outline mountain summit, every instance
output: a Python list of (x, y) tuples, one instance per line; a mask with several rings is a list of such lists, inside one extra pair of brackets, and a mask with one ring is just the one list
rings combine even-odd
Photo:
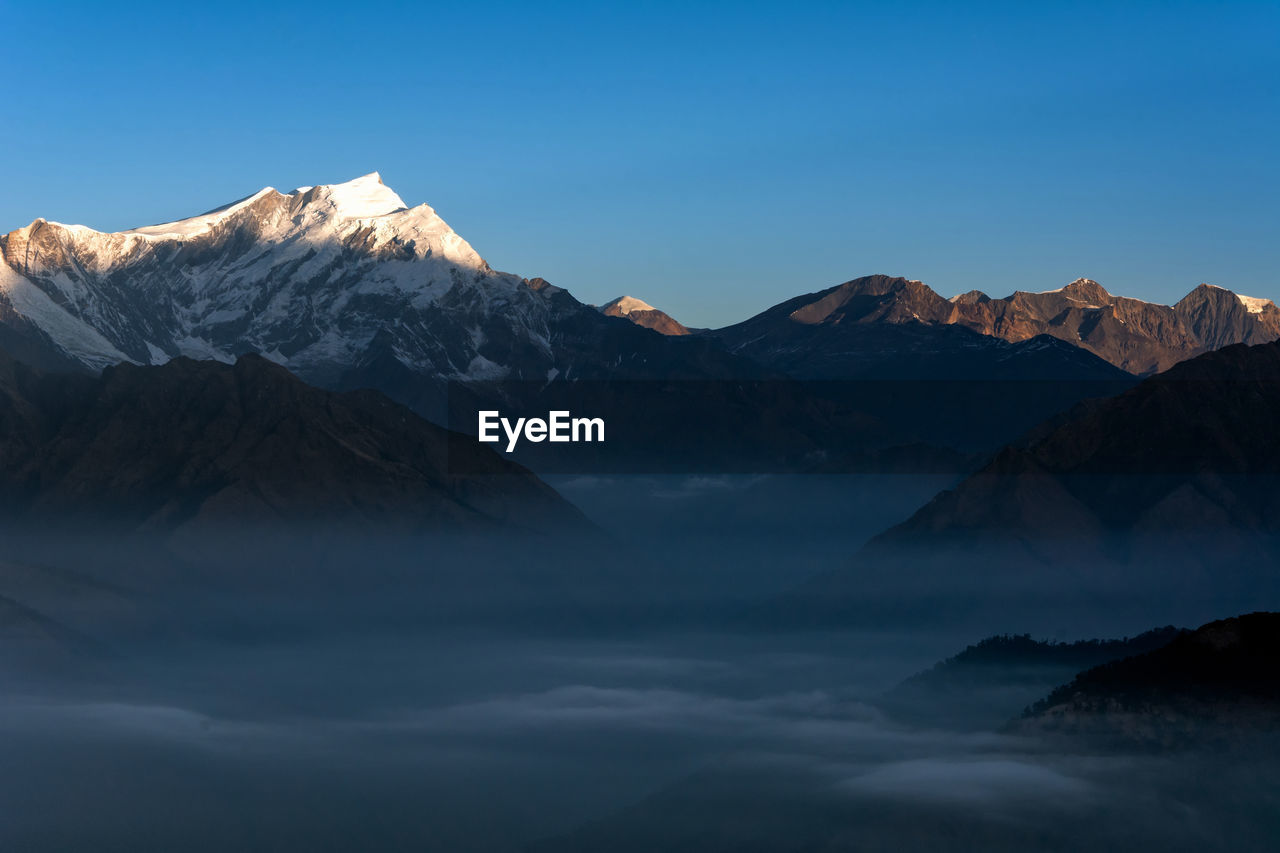
[(229, 362), (246, 353), (260, 354), (313, 383), (332, 388), (376, 387), (423, 412), (438, 403), (444, 382), (581, 378), (647, 378), (675, 363), (691, 376), (741, 376), (740, 362), (710, 341), (669, 341), (609, 319), (546, 282), (496, 271), (427, 204), (410, 207), (374, 173), (341, 184), (306, 187), (283, 193), (269, 187), (196, 217), (112, 233), (40, 219), (0, 238), (0, 346), (38, 368), (97, 370), (122, 362), (156, 366), (180, 356)]
[[(308, 209), (309, 215), (345, 220), (374, 218), (407, 210), (407, 206), (397, 194), (383, 183), (380, 175), (375, 172), (341, 184), (317, 187), (301, 187), (286, 195), (299, 199)], [(138, 235), (155, 238), (192, 237), (206, 232), (224, 222), (238, 211), (264, 198), (285, 197), (271, 187), (266, 187), (252, 195), (204, 214), (174, 222), (132, 229), (122, 233), (126, 235)], [(434, 211), (424, 204), (417, 209), (424, 215), (434, 215)], [(440, 221), (443, 230), (450, 230)]]
[(691, 334), (689, 329), (664, 312), (635, 297), (623, 295), (599, 307), (602, 314), (626, 319), (640, 326), (651, 329), (665, 335), (681, 336)]
[[(519, 278), (498, 274), (426, 204), (410, 208), (374, 173), (343, 184), (302, 188), (283, 194), (270, 187), (200, 216), (111, 234), (40, 219), (1, 238), (0, 299), (6, 319), (47, 344), (46, 349), (95, 369), (118, 362), (159, 364), (179, 355), (229, 361), (242, 352), (257, 352), (315, 379), (331, 378), (358, 360), (381, 331), (412, 326), (422, 309), (446, 299), (458, 283), (466, 283), (472, 301), (520, 303), (541, 301)], [(435, 353), (415, 334), (402, 334), (394, 343), (408, 362), (431, 365), (446, 375), (464, 376), (492, 371), (487, 359)]]

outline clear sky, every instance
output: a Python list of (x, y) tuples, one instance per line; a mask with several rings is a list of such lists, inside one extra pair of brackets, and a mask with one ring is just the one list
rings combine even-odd
[(734, 322), (790, 296), (877, 271), (922, 279), (947, 296), (977, 287), (994, 295), (1055, 288), (1078, 276), (1093, 277), (1117, 293), (1172, 302), (1203, 280), (1255, 296), (1280, 296), (1280, 2), (1236, 3), (502, 3), (40, 3), (0, 0), (2, 80), (0, 232), (42, 217), (112, 230), (192, 215), (270, 185), (280, 189), (345, 180), (377, 169), (409, 204), (428, 202), (496, 268), (549, 279), (591, 303), (629, 292), (696, 326)]

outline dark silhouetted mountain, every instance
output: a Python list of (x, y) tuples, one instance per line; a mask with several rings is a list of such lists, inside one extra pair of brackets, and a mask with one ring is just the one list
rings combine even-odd
[(878, 704), (895, 717), (918, 724), (957, 729), (989, 730), (998, 726), (1048, 690), (1086, 668), (1160, 648), (1179, 636), (1179, 629), (1168, 627), (1149, 631), (1132, 638), (1062, 642), (1035, 640), (1029, 635), (996, 635), (971, 645), (958, 654), (908, 678), (885, 694)]
[(1153, 746), (1200, 745), (1263, 731), (1275, 732), (1280, 720), (1280, 613), (1258, 612), (1210, 623), (1192, 632), (1184, 632), (1157, 650), (1091, 668), (1029, 708), (1015, 729), (1031, 731), (1100, 735)]
[(919, 281), (875, 274), (784, 302), (742, 323), (714, 332), (731, 350), (754, 357), (768, 365), (827, 376), (873, 368), (878, 361), (893, 365), (892, 353), (937, 350), (944, 354), (959, 338), (934, 340), (921, 334), (897, 342), (866, 334), (865, 327), (919, 325), (931, 328), (957, 326), (1015, 344), (1048, 336), (1089, 352), (1130, 373), (1143, 375), (1163, 370), (1180, 361), (1232, 343), (1264, 343), (1280, 337), (1280, 310), (1269, 300), (1242, 297), (1223, 289), (1203, 284), (1173, 307), (1113, 296), (1093, 280), (1080, 279), (1058, 290), (1040, 293), (1019, 292), (998, 300), (976, 290), (947, 300)]
[(850, 561), (814, 578), (752, 617), (771, 624), (823, 624), (874, 623), (926, 619), (979, 630), (1014, 600), (1025, 626), (1072, 614), (1100, 627), (1123, 624), (1135, 606), (1192, 624), (1215, 612), (1239, 612), (1280, 593), (1280, 445), (1274, 440), (1280, 417), (1280, 342), (1252, 346), (1233, 345), (1182, 363), (1114, 397), (1084, 402), (995, 453), (985, 465), (858, 550)]
[[(375, 391), (331, 393), (304, 384), (284, 368), (258, 356), (242, 356), (234, 365), (180, 358), (154, 368), (122, 364), (94, 376), (46, 374), (0, 357), (0, 506), (10, 524), (35, 520), (71, 525), (77, 519), (103, 519), (122, 528), (168, 529), (207, 521), (230, 520), (255, 523), (343, 521), (352, 525), (383, 524), (412, 529), (500, 525), (529, 529), (558, 524), (585, 527), (578, 513), (533, 475), (472, 441), (451, 441), (451, 433), (424, 420)], [(450, 474), (450, 457), (469, 473), (470, 477)]]
[(1270, 534), (1280, 532), (1280, 493), (1274, 488), (1280, 469), (1280, 445), (1274, 440), (1280, 419), (1280, 342), (1255, 346), (1236, 345), (1184, 362), (1116, 397), (1086, 404), (1058, 423), (1049, 425), (1027, 446), (1004, 448), (986, 467), (949, 492), (941, 494), (908, 521), (880, 537), (881, 544), (977, 534), (1001, 537), (1097, 537), (1112, 532), (1134, 532), (1238, 529)]
[(965, 684), (974, 681), (984, 681), (990, 671), (1022, 667), (1065, 667), (1077, 671), (1109, 661), (1147, 652), (1165, 646), (1180, 633), (1179, 629), (1169, 626), (1148, 631), (1132, 638), (1103, 640), (1097, 639), (1068, 642), (1036, 640), (1029, 635), (996, 635), (969, 646), (961, 652), (908, 679), (904, 684), (935, 685)]
[(669, 315), (638, 299), (624, 295), (602, 305), (599, 310), (605, 315), (624, 318), (640, 326), (651, 329), (665, 335), (678, 336), (690, 334), (690, 330)]

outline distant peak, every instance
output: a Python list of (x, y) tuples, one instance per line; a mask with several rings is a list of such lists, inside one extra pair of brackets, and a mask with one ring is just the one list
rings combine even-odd
[(372, 218), (404, 209), (408, 206), (393, 190), (384, 184), (378, 171), (367, 174), (343, 183), (295, 189), (296, 194), (314, 194), (331, 202), (339, 215), (348, 218)]
[(1073, 281), (1058, 291), (1071, 298), (1097, 306), (1106, 305), (1113, 301), (1112, 295), (1096, 281), (1091, 279), (1082, 277)]
[(952, 297), (949, 301), (955, 304), (965, 305), (986, 303), (992, 301), (990, 297), (985, 293), (979, 290), (974, 289)]
[(1251, 314), (1261, 314), (1277, 307), (1271, 299), (1243, 295), (1229, 289), (1207, 283), (1202, 283), (1184, 298), (1184, 302), (1199, 293), (1204, 298), (1211, 298), (1220, 303), (1225, 301), (1228, 305), (1232, 299), (1237, 300)]
[(1184, 299), (1184, 301), (1193, 297), (1207, 298), (1215, 300), (1228, 300), (1236, 297), (1236, 294), (1225, 288), (1215, 285), (1207, 283), (1201, 283), (1190, 292)]
[(854, 287), (881, 286), (904, 286), (910, 284), (924, 284), (918, 280), (911, 280), (904, 277), (884, 274), (873, 274), (859, 277), (846, 282), (841, 286)]
[(1083, 277), (1074, 280), (1067, 285), (1064, 289), (1097, 289), (1106, 292), (1104, 288), (1095, 280)]
[(626, 319), (637, 325), (665, 335), (681, 336), (689, 334), (690, 330), (660, 310), (639, 299), (629, 296), (621, 296), (601, 306), (597, 310), (607, 316)]
[(907, 279), (903, 277), (880, 274), (874, 274), (853, 279), (836, 286), (830, 291), (851, 295), (876, 296), (887, 296), (893, 294), (904, 294), (911, 296), (922, 294), (938, 296), (931, 288), (920, 280)]
[(615, 313), (619, 315), (626, 315), (636, 311), (651, 311), (656, 310), (650, 305), (639, 299), (630, 296), (624, 295), (602, 305), (599, 310), (606, 313)]

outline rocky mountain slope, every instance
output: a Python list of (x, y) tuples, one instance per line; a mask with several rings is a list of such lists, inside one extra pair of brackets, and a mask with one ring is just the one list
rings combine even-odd
[(844, 361), (864, 360), (875, 351), (870, 342), (858, 346), (860, 327), (956, 326), (1013, 343), (1049, 336), (1091, 353), (1128, 372), (1143, 375), (1163, 370), (1182, 360), (1232, 343), (1264, 343), (1280, 337), (1280, 310), (1269, 300), (1244, 297), (1214, 286), (1201, 285), (1172, 307), (1112, 295), (1093, 280), (1079, 279), (1057, 290), (1040, 293), (1018, 292), (998, 300), (976, 290), (947, 300), (920, 281), (877, 275), (856, 279), (826, 290), (790, 299), (748, 320), (713, 333), (733, 351), (753, 356), (767, 364), (803, 357), (801, 342), (819, 339), (817, 328), (839, 329), (843, 350), (831, 344), (822, 369), (830, 373)]
[(604, 315), (624, 318), (640, 326), (651, 329), (665, 335), (679, 336), (690, 334), (690, 330), (669, 315), (638, 299), (624, 295), (600, 306), (600, 310)]

